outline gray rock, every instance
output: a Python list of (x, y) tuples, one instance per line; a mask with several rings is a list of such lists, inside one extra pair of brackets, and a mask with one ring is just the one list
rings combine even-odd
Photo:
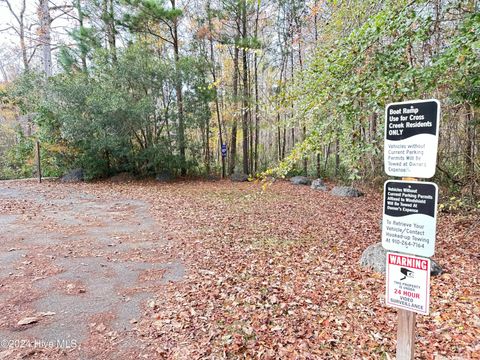
[[(360, 259), (360, 266), (369, 268), (373, 269), (376, 273), (386, 273), (386, 255), (387, 251), (383, 247), (381, 243), (377, 243), (369, 246), (364, 250)], [(431, 259), (431, 275), (434, 276), (442, 274), (443, 270), (435, 260)]]
[(60, 178), (60, 181), (65, 183), (74, 182), (79, 182), (84, 181), (84, 173), (83, 169), (79, 168), (71, 170), (69, 173), (68, 173), (64, 175)]
[(437, 262), (432, 259), (431, 260), (431, 268), (430, 272), (431, 276), (435, 276), (440, 275), (444, 272), (443, 270)]
[(335, 186), (331, 191), (332, 194), (336, 196), (347, 197), (358, 197), (363, 196), (363, 193), (356, 189), (352, 187), (346, 186)]
[(312, 181), (311, 188), (315, 190), (327, 191), (327, 187), (323, 180), (319, 178)]
[(174, 179), (171, 173), (167, 171), (164, 171), (156, 175), (155, 180), (159, 182), (168, 182)]
[(123, 172), (109, 178), (111, 179), (109, 180), (114, 183), (126, 183), (135, 180), (135, 178), (132, 174), (125, 172)]
[(378, 244), (373, 244), (367, 247), (362, 254), (360, 261), (360, 266), (370, 268), (379, 273), (385, 273), (386, 269), (386, 251), (383, 247), (381, 243), (376, 243)]
[(205, 179), (206, 181), (210, 181), (212, 182), (219, 181), (221, 178), (219, 176), (211, 174), (207, 175), (206, 174)]
[(236, 182), (244, 182), (248, 181), (248, 175), (241, 173), (235, 173), (230, 176), (231, 181)]
[(311, 180), (308, 178), (304, 176), (295, 176), (291, 178), (290, 177), (290, 182), (295, 185), (309, 185), (311, 184)]

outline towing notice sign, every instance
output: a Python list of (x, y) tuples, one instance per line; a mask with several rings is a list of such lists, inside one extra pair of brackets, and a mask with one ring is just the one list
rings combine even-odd
[(419, 100), (395, 103), (386, 105), (384, 165), (387, 175), (399, 177), (431, 178), (435, 173), (438, 143), (438, 139), (440, 116), (440, 104), (438, 100), (433, 99), (431, 100)]
[(425, 258), (388, 252), (386, 266), (386, 305), (415, 312), (424, 315), (428, 315), (429, 311), (430, 271), (430, 260)]
[(398, 181), (390, 180), (385, 182), (384, 187), (384, 204), (382, 226), (382, 245), (386, 250), (408, 253), (426, 257), (430, 257), (434, 254), (435, 248), (436, 226), (436, 213), (438, 193), (438, 188), (436, 184), (430, 182)]

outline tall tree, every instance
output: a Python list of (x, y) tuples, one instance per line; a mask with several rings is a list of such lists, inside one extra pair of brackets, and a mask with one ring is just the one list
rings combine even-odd
[(9, 10), (16, 22), (18, 26), (13, 26), (13, 30), (16, 32), (19, 37), (19, 43), (22, 56), (22, 60), (25, 72), (29, 70), (29, 65), (30, 59), (27, 54), (26, 39), (25, 31), (26, 29), (25, 22), (26, 0), (20, 0), (20, 9), (18, 13), (13, 9), (12, 4), (12, 0), (0, 0), (2, 2), (6, 4)]
[[(184, 117), (183, 99), (182, 80), (180, 66), (180, 46), (178, 26), (178, 21), (183, 12), (176, 7), (176, 0), (170, 0), (171, 8), (166, 8), (163, 1), (135, 0), (128, 0), (128, 3), (136, 10), (136, 14), (126, 14), (124, 21), (133, 31), (142, 32), (156, 37), (171, 45), (173, 49), (175, 68), (175, 86), (177, 110), (178, 124), (177, 139), (181, 165), (181, 175), (183, 176), (187, 174), (186, 159), (185, 126)], [(161, 31), (162, 26), (166, 27), (166, 34)]]
[[(84, 22), (84, 12), (82, 8), (81, 0), (75, 0), (75, 5), (77, 12), (78, 19), (79, 33), (81, 34), (85, 31)], [(82, 69), (85, 74), (87, 71), (87, 49), (85, 45), (86, 44), (79, 44), (80, 46), (80, 56)], [(78, 39), (79, 41), (84, 40), (82, 39)]]
[(116, 51), (116, 35), (114, 5), (114, 0), (103, 0), (102, 7), (102, 18), (104, 25), (104, 31), (107, 44), (112, 57), (113, 61), (116, 61), (117, 56)]
[(170, 0), (174, 16), (172, 18), (172, 22), (170, 29), (174, 51), (176, 75), (175, 88), (177, 100), (178, 118), (178, 136), (179, 148), (181, 163), (181, 175), (185, 176), (187, 172), (186, 161), (186, 155), (185, 150), (186, 146), (185, 141), (185, 129), (183, 105), (182, 80), (179, 66), (180, 64), (179, 40), (178, 29), (178, 21), (179, 15), (175, 14), (176, 8), (175, 0)]
[(51, 25), (52, 19), (50, 15), (49, 0), (39, 0), (37, 11), (39, 22), (38, 37), (40, 46), (42, 50), (42, 65), (44, 74), (48, 79), (52, 74), (52, 61), (51, 38)]
[[(254, 54), (254, 76), (255, 98), (255, 127), (254, 159), (251, 160), (254, 161), (253, 171), (257, 173), (258, 167), (258, 156), (259, 134), (259, 91), (258, 80), (259, 82), (258, 75), (258, 64), (257, 51)], [(258, 33), (259, 22), (260, 8), (261, 3), (259, 0), (256, 7), (255, 25), (254, 28), (254, 40), (257, 41)]]
[(221, 151), (222, 147), (224, 146), (223, 129), (221, 118), (221, 113), (219, 103), (219, 96), (217, 80), (216, 62), (215, 58), (214, 45), (214, 38), (213, 33), (214, 31), (212, 21), (213, 13), (211, 7), (211, 0), (208, 0), (206, 6), (206, 12), (208, 24), (208, 41), (209, 43), (210, 57), (212, 78), (214, 86), (214, 92), (215, 109), (217, 120), (219, 143), (222, 172), (222, 178), (226, 177), (225, 157)]
[(243, 172), (247, 175), (249, 172), (249, 127), (248, 125), (250, 109), (248, 86), (248, 67), (247, 50), (248, 48), (247, 43), (248, 39), (247, 28), (247, 0), (242, 0), (241, 9), (242, 35), (242, 67), (243, 71), (242, 74), (243, 86), (242, 109), (242, 132), (243, 166)]
[(237, 159), (237, 147), (238, 125), (238, 120), (239, 110), (238, 106), (239, 92), (239, 76), (240, 74), (239, 65), (241, 33), (242, 33), (241, 22), (242, 11), (241, 0), (225, 0), (221, 3), (223, 4), (223, 9), (226, 14), (225, 16), (231, 21), (231, 32), (234, 33), (225, 34), (226, 39), (223, 40), (224, 43), (233, 46), (232, 88), (232, 96), (233, 112), (231, 130), (229, 166), (229, 173), (230, 175), (234, 173)]
[(230, 153), (229, 173), (233, 174), (235, 170), (236, 161), (237, 153), (237, 131), (238, 122), (237, 124), (238, 104), (238, 94), (239, 66), (239, 49), (236, 43), (234, 46), (233, 65), (233, 70), (232, 68), (233, 76), (233, 92), (232, 96), (234, 105), (233, 106), (233, 110), (234, 114), (233, 116), (231, 130)]

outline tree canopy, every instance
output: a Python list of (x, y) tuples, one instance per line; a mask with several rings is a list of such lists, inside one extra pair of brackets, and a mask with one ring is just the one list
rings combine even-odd
[[(478, 132), (480, 97), (480, 18), (478, 2), (470, 0), (364, 1), (275, 0), (263, 1), (231, 0), (178, 1), (144, 0), (72, 0), (63, 16), (67, 20), (68, 36), (51, 40), (51, 46), (40, 53), (31, 52), (20, 35), (18, 51), (31, 59), (8, 75), (3, 64), (4, 81), (2, 93), (2, 136), (9, 145), (0, 147), (3, 156), (1, 177), (27, 176), (34, 171), (32, 145), (35, 138), (41, 141), (46, 174), (58, 175), (73, 167), (83, 167), (90, 178), (100, 178), (127, 171), (143, 177), (165, 172), (181, 175), (244, 173), (283, 176), (298, 174), (342, 179), (347, 182), (382, 179), (383, 125), (384, 108), (387, 103), (411, 99), (438, 98), (443, 105), (437, 177), (439, 182), (457, 191), (467, 190), (475, 197), (479, 178)], [(14, 136), (11, 123), (26, 117), (31, 120), (31, 132), (21, 125)], [(45, 55), (49, 50), (54, 59), (50, 75)], [(49, 24), (39, 22), (42, 31), (49, 31)], [(222, 158), (221, 145), (229, 149)], [(57, 10), (50, 7), (50, 17)], [(26, 26), (17, 20), (15, 26)]]

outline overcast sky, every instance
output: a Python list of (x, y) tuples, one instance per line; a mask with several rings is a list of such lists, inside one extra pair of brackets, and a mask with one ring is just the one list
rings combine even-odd
[[(14, 18), (11, 14), (4, 0), (0, 0), (0, 30), (3, 30), (11, 25), (16, 24)], [(18, 41), (14, 34), (16, 34), (11, 30), (6, 32), (4, 31), (0, 33), (0, 46), (5, 46), (6, 44), (10, 44), (14, 41)], [(20, 0), (10, 0), (12, 6), (17, 13), (19, 8)], [(34, 0), (27, 1), (28, 5), (26, 6), (29, 7), (34, 8), (35, 2)]]

